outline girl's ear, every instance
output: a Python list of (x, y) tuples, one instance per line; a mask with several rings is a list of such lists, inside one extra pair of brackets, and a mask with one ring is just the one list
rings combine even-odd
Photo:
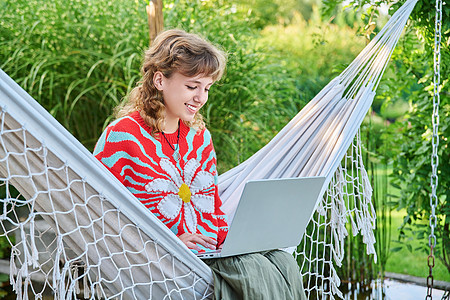
[(156, 89), (160, 91), (163, 89), (163, 82), (164, 76), (161, 71), (156, 71), (154, 74), (153, 79), (153, 83)]

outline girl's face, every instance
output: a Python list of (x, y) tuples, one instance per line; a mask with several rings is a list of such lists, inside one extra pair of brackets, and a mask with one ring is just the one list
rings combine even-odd
[(208, 100), (208, 93), (209, 89), (214, 82), (211, 77), (204, 77), (204, 75), (199, 75), (192, 77), (188, 77), (176, 72), (169, 78), (166, 77), (159, 71), (155, 73), (153, 80), (155, 87), (162, 92), (165, 106), (165, 123), (164, 132), (169, 133), (175, 132), (178, 127), (178, 123), (179, 119), (186, 121), (192, 121), (195, 115)]

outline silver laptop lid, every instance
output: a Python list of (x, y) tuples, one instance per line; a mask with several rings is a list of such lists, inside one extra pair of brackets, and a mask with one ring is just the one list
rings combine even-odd
[(324, 183), (326, 177), (305, 177), (301, 178), (272, 179), (249, 181), (245, 186), (221, 253), (221, 257), (296, 246), (300, 243), (308, 223), (315, 209), (319, 199), (325, 190)]

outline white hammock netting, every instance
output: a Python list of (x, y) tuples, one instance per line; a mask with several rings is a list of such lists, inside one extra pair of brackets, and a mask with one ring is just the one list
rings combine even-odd
[[(213, 290), (212, 272), (164, 225), (153, 215), (71, 135), (7, 75), (0, 69), (0, 184), (1, 202), (0, 221), (2, 232), (12, 246), (10, 260), (10, 281), (19, 299), (42, 298), (45, 293), (53, 293), (56, 299), (94, 298), (118, 299), (211, 299)], [(340, 280), (336, 271), (344, 256), (344, 239), (348, 234), (346, 225), (350, 223), (353, 235), (362, 234), (368, 253), (375, 254), (374, 243), (375, 212), (371, 202), (371, 188), (362, 161), (358, 129), (372, 102), (378, 83), (409, 16), (417, 0), (408, 0), (391, 18), (383, 29), (342, 74), (330, 82), (271, 142), (242, 164), (220, 176), (219, 186), (225, 212), (232, 217), (245, 182), (251, 179), (326, 175), (328, 188), (311, 220), (310, 228), (294, 254), (299, 264), (308, 296), (328, 298), (343, 297), (339, 290)]]

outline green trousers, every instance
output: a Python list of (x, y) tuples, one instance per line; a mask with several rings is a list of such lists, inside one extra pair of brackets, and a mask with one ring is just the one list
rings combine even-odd
[(212, 269), (214, 280), (214, 295), (216, 300), (258, 300), (262, 299), (273, 300), (302, 300), (306, 298), (298, 265), (291, 254), (280, 250), (273, 250), (264, 252), (248, 254), (230, 257), (206, 260), (204, 261)]

